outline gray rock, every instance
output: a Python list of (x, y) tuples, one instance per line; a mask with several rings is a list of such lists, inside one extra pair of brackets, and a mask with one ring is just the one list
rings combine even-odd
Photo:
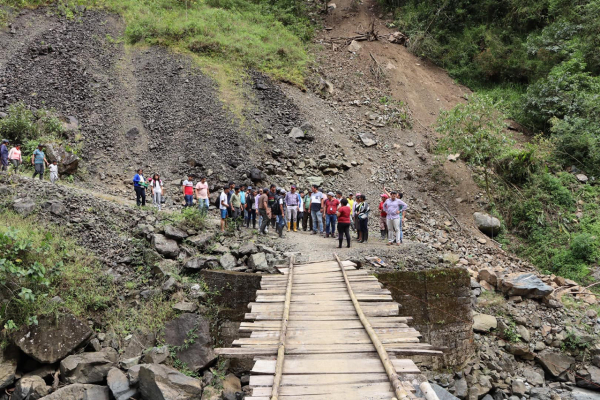
[(501, 224), (500, 220), (486, 213), (478, 212), (473, 213), (475, 224), (480, 231), (487, 235), (492, 237), (497, 235), (501, 229)]
[(139, 373), (139, 387), (141, 394), (144, 399), (160, 400), (196, 400), (200, 398), (202, 394), (202, 384), (200, 380), (189, 377), (175, 370), (162, 365), (152, 364), (145, 364), (141, 366)]
[(497, 284), (498, 279), (496, 274), (493, 270), (489, 269), (481, 269), (478, 274), (478, 278), (479, 280), (483, 280), (487, 282), (493, 286), (496, 286)]
[(301, 128), (295, 127), (293, 127), (290, 131), (288, 135), (288, 137), (292, 138), (293, 139), (301, 139), (305, 137), (305, 133), (304, 132)]
[(463, 376), (463, 378), (457, 379), (455, 382), (455, 396), (461, 399), (465, 399), (468, 395), (468, 385), (466, 380)]
[(218, 257), (214, 256), (206, 256), (201, 256), (195, 257), (186, 261), (184, 265), (184, 269), (195, 271), (210, 267), (209, 266), (209, 261), (218, 261)]
[(44, 380), (40, 376), (32, 376), (24, 377), (19, 380), (15, 386), (15, 389), (11, 398), (11, 400), (37, 400), (49, 394), (51, 388), (47, 386)]
[(14, 346), (9, 346), (0, 353), (0, 389), (3, 389), (11, 385), (14, 381), (19, 357), (19, 353), (18, 349)]
[(153, 234), (152, 239), (152, 245), (157, 251), (159, 253), (166, 257), (175, 259), (179, 254), (179, 249), (178, 245), (176, 241), (168, 238), (161, 234)]
[(164, 362), (169, 356), (169, 346), (162, 346), (160, 347), (154, 347), (144, 352), (141, 362), (147, 364), (159, 364)]
[(600, 368), (600, 355), (595, 355), (592, 360), (592, 364), (595, 366)]
[(171, 225), (167, 225), (164, 229), (164, 233), (168, 238), (173, 239), (179, 241), (183, 240), (189, 236), (187, 232), (183, 231), (183, 230)]
[(318, 176), (309, 176), (306, 178), (310, 186), (315, 185), (319, 186), (320, 188), (324, 181), (322, 177)]
[(260, 170), (257, 168), (252, 168), (249, 172), (248, 176), (252, 181), (256, 183), (257, 182), (263, 181), (266, 179), (266, 175)]
[(600, 393), (593, 391), (585, 389), (583, 389), (575, 387), (576, 388), (572, 388), (571, 395), (572, 399), (575, 400), (600, 400)]
[(70, 356), (61, 361), (60, 366), (60, 374), (62, 379), (66, 382), (71, 384), (78, 383), (97, 383), (105, 380), (109, 370), (116, 366), (118, 356), (117, 351), (110, 347), (108, 347), (99, 352), (85, 353)]
[(590, 389), (596, 390), (600, 390), (600, 368), (593, 366), (589, 366), (584, 370), (578, 371), (577, 384), (577, 386)]
[(539, 371), (535, 368), (531, 367), (525, 367), (522, 374), (523, 378), (527, 380), (531, 385), (536, 386), (540, 386), (544, 384), (544, 380), (543, 371)]
[(139, 391), (135, 388), (130, 386), (129, 380), (125, 374), (121, 370), (117, 368), (113, 368), (108, 372), (107, 379), (107, 384), (115, 400), (128, 400), (132, 397), (136, 397)]
[(160, 278), (164, 278), (173, 274), (177, 274), (179, 272), (178, 267), (179, 263), (175, 260), (164, 259), (152, 268), (152, 271), (156, 277)]
[(235, 257), (230, 253), (225, 253), (220, 257), (219, 261), (222, 268), (226, 270), (231, 270), (237, 266), (237, 262)]
[(548, 351), (545, 351), (537, 355), (536, 360), (552, 378), (562, 381), (568, 381), (568, 373), (571, 367), (571, 365), (575, 363), (575, 359), (565, 354)]
[[(186, 364), (189, 369), (193, 371), (197, 371), (206, 368), (216, 360), (216, 356), (213, 350), (209, 322), (202, 316), (190, 313), (186, 313), (171, 321), (166, 324), (164, 333), (165, 343), (171, 346), (177, 347), (176, 356), (182, 363)], [(193, 341), (190, 341), (190, 333), (194, 336)]]
[(209, 233), (205, 233), (196, 235), (188, 237), (187, 236), (186, 242), (187, 242), (199, 248), (203, 248), (207, 246), (214, 237), (214, 235)]
[(534, 360), (535, 356), (529, 349), (529, 347), (524, 343), (518, 342), (520, 343), (510, 343), (505, 346), (505, 350), (509, 353), (526, 360)]
[(475, 314), (473, 317), (473, 330), (476, 332), (488, 332), (492, 329), (496, 329), (498, 327), (498, 323), (497, 319), (493, 316), (485, 314)]
[(156, 338), (154, 334), (150, 333), (146, 334), (140, 333), (134, 333), (126, 346), (124, 351), (121, 355), (121, 359), (127, 359), (141, 356), (143, 351), (147, 349), (155, 346), (156, 342)]
[(139, 372), (141, 368), (142, 364), (138, 364), (128, 369), (127, 374), (129, 381), (131, 386), (137, 386), (139, 382)]
[(223, 400), (236, 400), (244, 395), (243, 394), (241, 384), (241, 382), (239, 378), (233, 374), (228, 374), (223, 381), (223, 389), (222, 396)]
[(355, 41), (357, 40), (352, 40), (350, 44), (349, 44), (347, 48), (349, 52), (357, 53), (362, 47), (359, 42)]
[(138, 357), (133, 357), (125, 359), (120, 360), (119, 364), (121, 368), (127, 370), (138, 364), (139, 364), (140, 360), (141, 360), (141, 356), (136, 356)]
[(50, 212), (55, 215), (61, 216), (65, 214), (66, 212), (66, 208), (62, 202), (57, 200), (51, 200), (42, 204), (42, 208)]
[(373, 134), (369, 132), (361, 132), (363, 133), (359, 133), (359, 137), (364, 145), (367, 147), (371, 147), (376, 145), (378, 143), (377, 142)]
[[(441, 386), (434, 383), (429, 384), (437, 396), (439, 400), (458, 400), (458, 397), (457, 397), (453, 395)], [(415, 394), (418, 398), (423, 398), (425, 397), (420, 389), (418, 389)]]
[(238, 257), (242, 257), (247, 255), (249, 256), (250, 255), (258, 252), (258, 249), (254, 243), (250, 242), (248, 242), (238, 248), (235, 252), (236, 256)]
[(46, 144), (46, 148), (45, 152), (48, 162), (51, 163), (57, 160), (59, 175), (72, 175), (76, 173), (78, 168), (79, 158), (78, 156), (68, 151), (62, 146), (50, 143)]
[(161, 288), (161, 290), (165, 292), (169, 292), (174, 291), (177, 285), (177, 282), (175, 278), (174, 277), (170, 277), (164, 282)]
[(543, 282), (533, 273), (529, 273), (525, 274), (509, 274), (502, 279), (501, 286), (501, 291), (510, 296), (522, 296), (522, 297), (538, 299), (544, 297), (553, 292), (553, 288)]
[(198, 308), (196, 304), (189, 302), (182, 301), (172, 305), (172, 308), (178, 311), (187, 312), (194, 312)]
[(23, 328), (16, 333), (13, 339), (15, 344), (26, 354), (41, 363), (50, 364), (54, 363), (64, 358), (76, 348), (85, 342), (93, 333), (87, 325), (70, 314), (63, 314), (57, 319), (51, 316), (44, 316), (39, 318), (38, 325), (34, 325)]
[(250, 256), (247, 264), (249, 268), (259, 271), (274, 273), (276, 272), (275, 268), (269, 266), (264, 253), (255, 253)]
[(40, 399), (43, 400), (110, 400), (109, 388), (105, 386), (94, 385), (90, 384), (72, 384), (64, 387)]
[(512, 381), (511, 389), (513, 394), (519, 396), (523, 396), (527, 391), (526, 385), (523, 381), (519, 379), (516, 379)]
[(35, 210), (36, 206), (35, 202), (30, 199), (27, 198), (23, 199), (15, 199), (13, 203), (13, 208), (15, 212), (23, 216), (26, 216), (30, 214)]
[(522, 340), (526, 342), (530, 342), (531, 338), (530, 332), (529, 331), (525, 326), (521, 325), (517, 325), (516, 330), (519, 335), (520, 335)]

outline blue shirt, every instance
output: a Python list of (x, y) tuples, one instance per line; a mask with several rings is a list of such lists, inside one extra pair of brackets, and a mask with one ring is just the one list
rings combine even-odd
[(134, 186), (136, 187), (140, 187), (140, 182), (144, 182), (144, 180), (143, 175), (136, 174), (133, 179)]
[(44, 162), (45, 155), (44, 152), (38, 149), (36, 149), (33, 154), (34, 158), (34, 164), (43, 164)]
[(7, 146), (4, 144), (3, 143), (0, 147), (0, 155), (2, 159), (7, 159), (9, 154)]
[(240, 196), (241, 204), (246, 204), (246, 193), (241, 191), (240, 192)]

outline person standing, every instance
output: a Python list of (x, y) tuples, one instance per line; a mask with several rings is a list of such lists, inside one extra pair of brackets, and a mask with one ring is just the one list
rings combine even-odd
[(303, 231), (307, 231), (307, 227), (311, 232), (313, 229), (311, 211), (311, 194), (310, 196), (311, 191), (307, 190), (303, 200), (303, 218), (302, 222), (303, 227)]
[(324, 205), (326, 216), (326, 238), (330, 237), (331, 233), (331, 237), (335, 238), (335, 230), (337, 223), (337, 211), (340, 201), (336, 198), (334, 196), (333, 192), (329, 192), (327, 195), (327, 199), (324, 201)]
[(296, 186), (292, 184), (290, 192), (287, 192), (285, 196), (285, 204), (287, 208), (287, 216), (286, 214), (287, 222), (287, 231), (290, 232), (290, 225), (295, 233), (297, 231), (298, 209), (300, 205), (300, 199), (298, 194), (296, 191)]
[(347, 199), (341, 199), (341, 205), (337, 211), (337, 217), (338, 235), (339, 248), (342, 248), (342, 244), (344, 235), (345, 235), (347, 244), (346, 248), (350, 248), (350, 218), (351, 210)]
[(369, 206), (364, 195), (360, 194), (362, 195), (357, 196), (358, 205), (357, 205), (356, 209), (358, 224), (359, 239), (358, 240), (359, 243), (366, 243), (368, 240), (368, 222), (370, 210)]
[[(273, 183), (271, 185), (268, 192), (267, 191), (268, 201), (268, 206), (270, 210), (273, 210), (273, 206), (275, 201), (276, 195), (276, 187)], [(276, 216), (271, 213), (270, 216), (270, 223), (272, 228), (275, 229), (276, 227)]]
[(9, 142), (7, 139), (3, 139), (1, 144), (0, 147), (0, 159), (1, 169), (2, 171), (6, 171), (8, 170), (9, 158), (9, 151), (7, 145), (8, 147)]
[(16, 145), (16, 146), (10, 149), (8, 156), (9, 162), (12, 163), (13, 167), (13, 171), (17, 172), (20, 165), (21, 165), (22, 161), (22, 155), (20, 147), (20, 145)]
[(359, 191), (356, 195), (355, 199), (356, 199), (353, 205), (352, 210), (352, 220), (357, 233), (357, 240), (359, 237), (359, 223), (357, 211), (356, 212), (359, 202), (359, 196), (360, 198), (361, 194)]
[(385, 240), (387, 237), (388, 230), (387, 225), (387, 214), (384, 209), (383, 206), (386, 201), (389, 197), (389, 196), (385, 193), (380, 196), (381, 200), (379, 204), (380, 216), (379, 218), (380, 232), (381, 235), (380, 240)]
[(55, 160), (49, 165), (50, 179), (51, 183), (54, 184), (59, 179), (58, 172), (58, 168), (57, 161)]
[(185, 206), (183, 207), (192, 207), (193, 205), (193, 197), (194, 193), (193, 176), (190, 174), (188, 174), (187, 179), (182, 182), (182, 190), (184, 197), (185, 202)]
[(257, 194), (256, 190), (249, 186), (248, 189), (248, 193), (246, 197), (246, 209), (248, 217), (246, 221), (246, 227), (249, 228), (251, 221), (254, 230), (256, 227), (256, 219), (257, 205), (256, 198)]
[(350, 220), (350, 227), (354, 232), (356, 229), (354, 225), (354, 204), (355, 202), (353, 193), (349, 193), (347, 198), (348, 202), (348, 207), (349, 207), (351, 211)]
[(279, 189), (276, 194), (275, 199), (272, 210), (273, 215), (275, 215), (276, 219), (276, 229), (279, 236), (281, 239), (283, 236), (283, 228), (285, 224), (285, 216), (284, 205), (285, 205), (284, 201), (285, 193), (283, 189)]
[(258, 208), (261, 219), (260, 224), (260, 228), (259, 232), (264, 235), (266, 235), (266, 229), (270, 219), (270, 209), (268, 205), (268, 195), (269, 189), (265, 188), (259, 198), (258, 203)]
[(155, 173), (150, 181), (152, 198), (153, 198), (153, 204), (157, 207), (159, 211), (161, 211), (163, 191), (163, 184), (159, 174)]
[(406, 210), (408, 207), (406, 203), (401, 200), (402, 196), (403, 196), (401, 192), (399, 195), (397, 191), (392, 191), (390, 199), (386, 200), (383, 207), (387, 214), (388, 240), (388, 245), (392, 245), (395, 242), (397, 246), (401, 244), (403, 239), (402, 228), (402, 222), (405, 216)]
[(41, 180), (43, 179), (44, 169), (48, 164), (48, 162), (45, 157), (43, 150), (43, 145), (39, 144), (37, 148), (33, 153), (31, 161), (34, 166), (34, 173), (31, 179), (34, 179), (39, 173), (39, 179)]
[(239, 191), (242, 210), (241, 214), (239, 218), (244, 221), (243, 223), (242, 221), (242, 226), (244, 226), (244, 222), (247, 218), (246, 201), (247, 192), (245, 183), (240, 186), (240, 191)]
[(235, 183), (232, 181), (229, 182), (228, 202), (228, 216), (229, 218), (233, 218), (233, 209), (231, 205), (231, 197), (234, 193)]
[(198, 207), (201, 212), (207, 213), (209, 208), (209, 199), (210, 193), (208, 185), (205, 177), (201, 177), (200, 181), (196, 185), (195, 190), (198, 201)]
[(136, 202), (137, 206), (145, 206), (146, 200), (146, 195), (145, 186), (146, 184), (142, 169), (138, 169), (137, 173), (133, 179), (134, 188), (136, 195)]
[(319, 191), (318, 186), (313, 185), (312, 189), (312, 193), (310, 197), (311, 200), (310, 209), (312, 219), (313, 229), (313, 234), (323, 234), (323, 222), (322, 217), (324, 197), (323, 193)]
[(221, 220), (220, 224), (221, 228), (221, 232), (225, 231), (228, 215), (229, 205), (228, 200), (229, 196), (228, 195), (230, 190), (228, 186), (224, 186), (223, 191), (220, 196), (219, 201), (219, 207), (221, 216)]
[(232, 210), (232, 214), (231, 218), (234, 224), (234, 229), (240, 230), (240, 227), (243, 216), (243, 209), (241, 201), (241, 196), (240, 187), (234, 187), (234, 192), (231, 196), (230, 201), (231, 202), (230, 206)]
[(298, 214), (297, 223), (297, 228), (302, 230), (302, 226), (301, 226), (304, 221), (304, 200), (305, 196), (303, 190), (300, 190), (298, 194), (299, 198)]

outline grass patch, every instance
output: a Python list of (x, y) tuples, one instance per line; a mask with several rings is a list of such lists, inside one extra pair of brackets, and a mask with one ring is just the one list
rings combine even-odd
[(487, 309), (492, 309), (504, 305), (506, 301), (503, 295), (499, 293), (494, 291), (490, 291), (486, 290), (487, 291), (482, 291), (481, 295), (478, 298), (477, 306)]

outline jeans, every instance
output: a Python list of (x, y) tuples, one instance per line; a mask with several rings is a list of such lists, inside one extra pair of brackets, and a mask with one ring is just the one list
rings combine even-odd
[(42, 163), (37, 163), (39, 164), (34, 164), (34, 168), (35, 170), (33, 175), (32, 178), (33, 180), (36, 176), (36, 174), (39, 174), (39, 179), (41, 180), (43, 179), (44, 169), (44, 164)]
[(323, 233), (323, 224), (322, 215), (321, 211), (317, 211), (311, 210), (311, 215), (313, 223), (313, 230), (316, 234), (318, 228), (318, 233)]
[(161, 209), (161, 201), (162, 201), (161, 197), (162, 197), (160, 192), (159, 191), (155, 191), (153, 194), (153, 201), (154, 205), (158, 208), (159, 212)]
[(184, 195), (185, 201), (185, 206), (188, 207), (192, 207), (193, 205), (193, 195)]
[(136, 202), (137, 206), (145, 206), (146, 200), (146, 192), (144, 187), (133, 187), (135, 188), (136, 196)]
[(337, 215), (335, 214), (327, 214), (326, 217), (326, 234), (330, 234), (335, 235), (335, 229), (337, 221)]
[(276, 222), (278, 227), (282, 227), (286, 224), (286, 220), (284, 216), (282, 215), (277, 215), (276, 218)]
[(342, 246), (343, 239), (344, 235), (345, 235), (347, 243), (347, 247), (350, 247), (350, 223), (339, 223), (337, 224), (338, 228), (338, 234), (339, 234), (338, 238), (339, 244), (339, 248), (343, 247)]
[(8, 169), (9, 161), (8, 163), (8, 158), (2, 158), (1, 161), (2, 168), (1, 166), (2, 171), (7, 171)]
[(248, 227), (250, 226), (250, 222), (252, 222), (253, 229), (255, 227), (256, 221), (256, 209), (251, 209), (253, 210), (247, 210), (248, 216), (248, 217), (246, 220), (246, 226)]
[(260, 229), (260, 233), (264, 234), (266, 233), (265, 230), (267, 226), (269, 223), (269, 218), (268, 218), (266, 209), (259, 209), (259, 213), (261, 220)]
[(388, 236), (388, 240), (391, 244), (395, 241), (397, 243), (402, 243), (403, 236), (402, 231), (402, 220), (399, 218), (395, 219), (388, 219), (387, 222)]
[(17, 159), (12, 159), (10, 160), (13, 165), (13, 171), (17, 172), (20, 165), (20, 161)]
[(198, 202), (198, 208), (200, 211), (201, 212), (205, 213), (208, 211), (209, 207), (209, 200), (208, 198), (204, 199), (200, 199), (199, 197)]

